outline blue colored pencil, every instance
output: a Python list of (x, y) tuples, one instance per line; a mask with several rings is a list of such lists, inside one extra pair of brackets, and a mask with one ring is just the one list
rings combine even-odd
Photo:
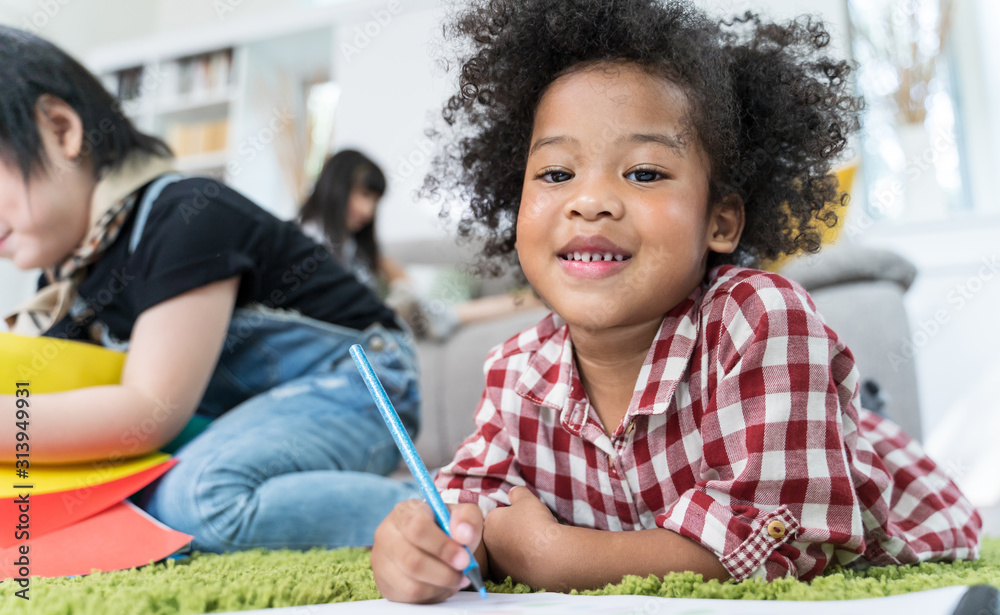
[[(410, 437), (404, 428), (399, 417), (360, 345), (356, 344), (350, 347), (349, 351), (374, 399), (384, 421), (388, 427), (405, 462), (420, 486), (426, 500), (434, 512), (439, 526), (451, 537), (449, 511), (436, 488)], [(465, 547), (470, 556), (470, 563), (463, 572), (483, 599), (487, 599), (487, 594), (478, 564), (471, 550)]]

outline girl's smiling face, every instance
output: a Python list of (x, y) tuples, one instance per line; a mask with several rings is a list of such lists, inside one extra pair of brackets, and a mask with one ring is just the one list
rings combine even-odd
[(0, 159), (0, 258), (10, 259), (20, 270), (55, 266), (65, 259), (82, 243), (89, 225), (90, 200), (96, 183), (89, 165), (78, 160), (82, 145), (82, 125), (78, 116), (69, 105), (62, 101), (50, 98), (40, 102), (36, 116), (46, 163), (44, 168), (36, 167), (27, 182), (18, 166)]
[(630, 63), (598, 64), (571, 72), (554, 81), (542, 96), (536, 112), (517, 223), (517, 252), (525, 275), (545, 302), (572, 326), (595, 330), (657, 322), (683, 299), (703, 280), (709, 250), (730, 253), (737, 246), (743, 223), (742, 201), (734, 194), (713, 205), (709, 203), (710, 164), (689, 127), (686, 98), (678, 87)]

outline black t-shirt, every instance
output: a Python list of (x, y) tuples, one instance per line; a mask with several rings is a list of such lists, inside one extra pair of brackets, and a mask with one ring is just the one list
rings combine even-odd
[[(294, 310), (314, 319), (360, 330), (375, 322), (398, 329), (393, 312), (324, 249), (302, 233), (296, 224), (278, 219), (238, 193), (215, 180), (204, 178), (187, 178), (168, 185), (154, 201), (134, 253), (128, 251), (139, 208), (133, 211), (113, 244), (92, 264), (79, 288), (79, 295), (94, 312), (92, 321), (77, 326), (69, 316), (53, 326), (45, 336), (89, 340), (86, 330), (96, 318), (118, 342), (130, 339), (134, 323), (143, 311), (185, 292), (237, 275), (241, 276), (236, 304), (238, 308), (255, 302), (271, 308)], [(43, 275), (38, 288), (47, 285)]]

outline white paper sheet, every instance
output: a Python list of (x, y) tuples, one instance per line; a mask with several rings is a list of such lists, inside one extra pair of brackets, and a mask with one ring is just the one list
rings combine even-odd
[(732, 600), (661, 598), (641, 596), (573, 596), (555, 593), (517, 594), (491, 594), (488, 600), (481, 600), (476, 593), (462, 592), (443, 603), (432, 605), (407, 605), (378, 600), (247, 611), (241, 613), (259, 615), (366, 615), (383, 614), (446, 615), (452, 613), (507, 615), (522, 613), (544, 613), (548, 615), (622, 614), (633, 615), (800, 615), (804, 613), (817, 615), (951, 615), (968, 587), (956, 586), (888, 597), (855, 600), (798, 602), (794, 601)]

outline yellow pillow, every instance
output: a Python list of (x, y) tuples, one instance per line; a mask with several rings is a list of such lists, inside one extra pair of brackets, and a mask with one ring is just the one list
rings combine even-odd
[(126, 355), (120, 352), (81, 342), (45, 337), (29, 337), (0, 332), (0, 394), (14, 395), (19, 383), (28, 383), (31, 394), (49, 393), (100, 385), (119, 384)]
[[(829, 227), (817, 220), (813, 220), (811, 226), (820, 230), (821, 234), (821, 244), (825, 246), (834, 243), (839, 236), (847, 211), (847, 205), (838, 211), (838, 220), (835, 226)], [(858, 168), (858, 162), (834, 171), (838, 181), (839, 193), (850, 193), (854, 178)], [(759, 268), (769, 271), (777, 272), (796, 256), (784, 255), (775, 260), (762, 263)]]

